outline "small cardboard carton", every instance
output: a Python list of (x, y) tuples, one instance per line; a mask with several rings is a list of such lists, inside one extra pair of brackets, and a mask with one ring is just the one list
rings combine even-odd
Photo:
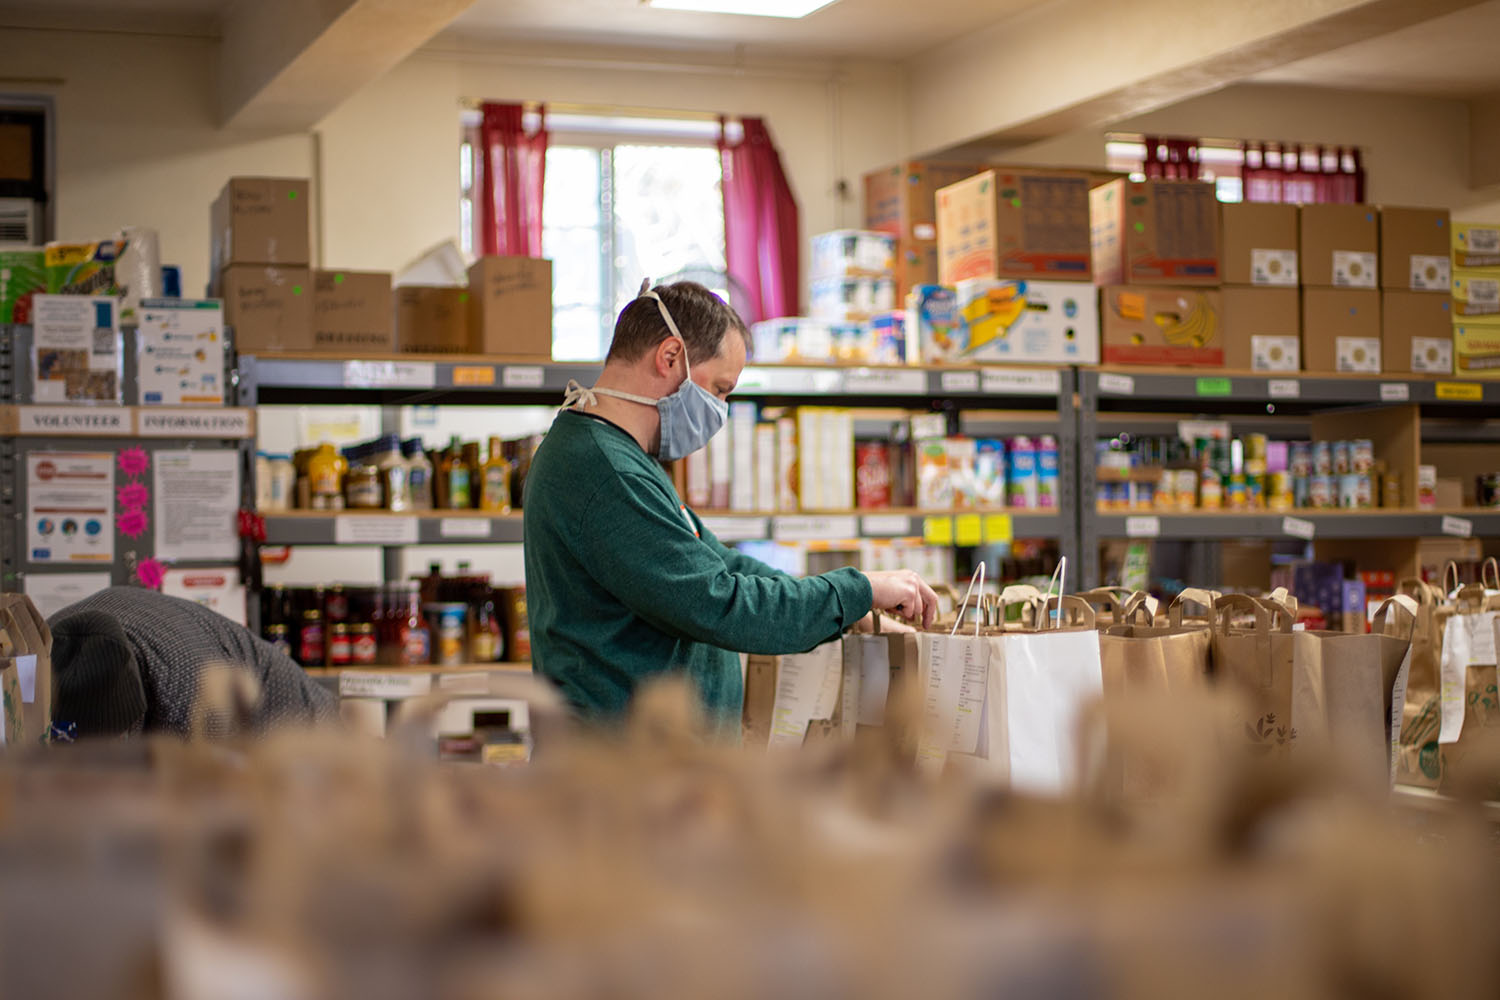
[(1298, 259), (1299, 255), (1298, 206), (1286, 204), (1244, 203), (1227, 203), (1220, 206), (1223, 249), (1222, 256), (1223, 279), (1226, 285), (1286, 287), (1296, 288), (1299, 282)]
[(1380, 207), (1380, 239), (1381, 287), (1388, 290), (1420, 291), (1447, 294), (1450, 289), (1450, 213), (1444, 209)]
[(411, 353), (468, 353), (474, 350), (469, 327), (469, 290), (460, 287), (406, 285), (395, 289), (396, 342), (401, 351)]
[(316, 350), (348, 352), (352, 358), (365, 353), (390, 353), (396, 349), (392, 306), (391, 275), (387, 272), (362, 272), (319, 270), (314, 272), (313, 323), (314, 346)]
[(228, 181), (211, 208), (211, 273), (236, 264), (308, 265), (310, 261), (309, 183), (307, 179), (261, 178), (237, 177)]
[[(986, 169), (982, 164), (910, 161), (867, 173), (864, 177), (864, 229), (888, 233), (901, 240), (936, 242), (936, 194), (939, 189), (959, 182)], [(930, 281), (918, 281), (913, 283), (935, 283), (935, 272)]]
[(1426, 292), (1387, 290), (1382, 293), (1382, 363), (1384, 372), (1449, 374), (1453, 373), (1452, 330), (1454, 319), (1452, 305), (1448, 297), (1433, 295)]
[(1378, 373), (1382, 370), (1380, 293), (1375, 290), (1311, 287), (1303, 289), (1303, 370), (1311, 372), (1351, 372)]
[(989, 170), (942, 189), (937, 193), (937, 209), (940, 283), (951, 286), (966, 278), (1017, 278), (1089, 281), (1092, 277), (1089, 225), (1089, 176), (1085, 173), (1032, 172), (1007, 169)]
[(1303, 205), (1300, 212), (1300, 254), (1299, 265), (1302, 284), (1306, 286), (1374, 289), (1378, 287), (1378, 257), (1379, 243), (1376, 210), (1373, 206), (1340, 204)]
[(1452, 296), (1455, 315), (1460, 316), (1492, 316), (1500, 313), (1500, 268), (1482, 270), (1472, 269), (1455, 269), (1452, 273)]
[(1500, 223), (1478, 223), (1454, 221), (1450, 223), (1451, 241), (1451, 258), (1453, 267), (1466, 269), (1500, 267)]
[(307, 267), (280, 267), (260, 265), (233, 265), (224, 270), (221, 277), (221, 293), (224, 303), (225, 322), (233, 331), (236, 350), (243, 354), (288, 351), (307, 351), (315, 348), (312, 331), (313, 305), (312, 275)]
[(550, 361), (552, 357), (552, 262), (546, 259), (522, 257), (483, 257), (469, 269), (469, 326), (474, 347), (479, 353), (523, 359)]
[(1192, 285), (1215, 286), (1220, 285), (1219, 206), (1212, 183), (1188, 181), (1133, 181), (1124, 178), (1098, 187), (1090, 193), (1091, 240), (1094, 276), (1099, 284), (1163, 285), (1172, 286)]
[(1222, 324), (1222, 298), (1219, 291), (1199, 288), (1161, 288), (1126, 286), (1110, 286), (1101, 291), (1102, 361), (1106, 364), (1132, 364), (1222, 368), (1225, 354)]
[(1486, 378), (1500, 378), (1500, 318), (1489, 317), (1476, 320), (1461, 320), (1453, 325), (1453, 371), (1455, 375)]
[(1298, 371), (1301, 367), (1301, 318), (1299, 292), (1294, 288), (1226, 286), (1223, 290), (1224, 366), (1229, 369), (1263, 371)]

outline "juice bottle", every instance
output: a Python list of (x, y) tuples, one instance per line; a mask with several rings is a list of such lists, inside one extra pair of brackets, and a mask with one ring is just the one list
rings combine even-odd
[(344, 509), (343, 482), (349, 464), (335, 449), (331, 443), (323, 442), (309, 458), (307, 464), (307, 478), (309, 486), (310, 506), (314, 509), (326, 510)]
[(511, 508), (510, 462), (503, 455), (502, 442), (498, 436), (491, 435), (488, 444), (488, 456), (481, 466), (480, 481), (480, 509), (493, 512), (509, 512)]

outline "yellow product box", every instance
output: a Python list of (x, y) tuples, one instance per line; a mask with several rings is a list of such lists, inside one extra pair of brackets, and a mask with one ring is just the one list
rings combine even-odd
[(1468, 269), (1477, 268), (1500, 267), (1500, 223), (1455, 222), (1451, 223), (1452, 263), (1455, 269), (1464, 268)]
[(115, 275), (116, 262), (126, 245), (123, 238), (85, 243), (49, 242), (44, 247), (44, 266), (47, 294), (114, 295), (119, 291)]
[(1482, 316), (1500, 314), (1500, 267), (1490, 269), (1456, 269), (1452, 276), (1452, 293), (1455, 314), (1461, 316)]
[(1454, 341), (1453, 348), (1454, 374), (1460, 376), (1491, 378), (1500, 378), (1500, 315), (1455, 322), (1453, 329)]

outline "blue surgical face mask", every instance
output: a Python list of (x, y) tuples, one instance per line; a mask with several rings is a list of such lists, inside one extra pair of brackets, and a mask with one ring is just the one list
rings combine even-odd
[(656, 456), (665, 461), (675, 461), (702, 449), (726, 423), (729, 406), (692, 380), (687, 346), (665, 304), (645, 282), (639, 296), (653, 298), (673, 337), (683, 344), (684, 380), (677, 390), (665, 397), (654, 399), (606, 388), (587, 389), (574, 382), (569, 382), (564, 408), (595, 404), (591, 396), (604, 395), (657, 407), (660, 420), (660, 437)]

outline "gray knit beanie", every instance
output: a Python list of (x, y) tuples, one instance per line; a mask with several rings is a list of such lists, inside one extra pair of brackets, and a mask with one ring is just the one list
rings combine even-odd
[(52, 662), (54, 691), (53, 714), (58, 724), (76, 723), (78, 736), (117, 736), (141, 733), (145, 723), (147, 701), (142, 677), (131, 646), (118, 620), (99, 611), (82, 611), (57, 619), (51, 625), (53, 637)]

